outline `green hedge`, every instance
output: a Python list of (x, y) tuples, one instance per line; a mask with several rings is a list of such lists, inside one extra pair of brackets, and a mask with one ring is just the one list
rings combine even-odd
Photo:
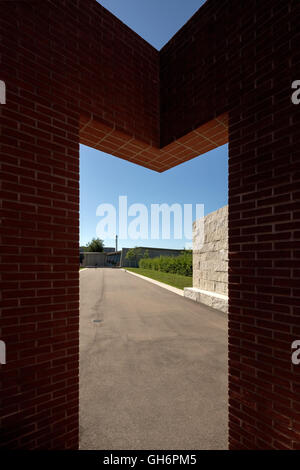
[(153, 258), (144, 258), (139, 261), (139, 267), (145, 269), (150, 269), (163, 272), (169, 273), (180, 274), (186, 276), (192, 276), (193, 272), (192, 261), (192, 254), (189, 250), (188, 252), (183, 252), (182, 255), (175, 257), (168, 256), (164, 256)]

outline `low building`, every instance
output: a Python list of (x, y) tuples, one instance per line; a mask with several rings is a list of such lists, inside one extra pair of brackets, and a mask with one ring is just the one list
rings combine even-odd
[(80, 266), (83, 267), (138, 267), (139, 260), (145, 256), (152, 258), (163, 256), (178, 256), (182, 254), (183, 250), (171, 249), (158, 248), (146, 247), (138, 247), (140, 254), (139, 258), (136, 260), (131, 260), (125, 257), (131, 248), (123, 248), (119, 251), (116, 252), (114, 248), (111, 248), (109, 253), (105, 250), (102, 252), (80, 252)]
[(106, 260), (107, 254), (104, 252), (83, 252), (85, 253), (81, 253), (81, 258), (80, 263), (81, 267), (105, 267), (106, 265)]
[(115, 248), (116, 247), (103, 247), (103, 252), (107, 253), (111, 253), (116, 251)]

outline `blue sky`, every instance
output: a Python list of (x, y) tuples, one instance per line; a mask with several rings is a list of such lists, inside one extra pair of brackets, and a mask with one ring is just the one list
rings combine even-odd
[[(195, 216), (195, 204), (204, 204), (205, 215), (227, 204), (228, 150), (226, 145), (165, 172), (160, 174), (85, 146), (80, 145), (80, 244), (83, 245), (96, 236), (96, 228), (101, 219), (96, 213), (97, 207), (101, 204), (105, 203), (114, 205), (118, 213), (118, 196), (128, 196), (128, 206), (135, 203), (145, 204), (149, 211), (149, 224), (151, 204), (193, 204), (193, 220)], [(204, 2), (200, 0), (189, 0), (185, 2), (180, 0), (100, 0), (98, 1), (155, 47), (159, 50), (197, 10)], [(119, 247), (148, 246), (178, 248), (182, 249), (191, 243), (184, 236), (180, 239), (173, 239), (173, 230), (171, 230), (171, 240), (160, 239), (156, 240), (147, 239), (133, 240), (128, 238), (119, 240)], [(114, 239), (103, 238), (106, 246), (114, 246)], [(128, 217), (128, 223), (135, 217)]]
[(102, 5), (157, 49), (161, 49), (168, 41), (191, 17), (205, 2), (205, 0), (96, 0)]

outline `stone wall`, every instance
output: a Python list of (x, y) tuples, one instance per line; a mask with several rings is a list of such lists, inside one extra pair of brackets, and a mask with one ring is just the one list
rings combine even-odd
[[(203, 247), (199, 250), (195, 249), (193, 253), (193, 287), (221, 294), (228, 295), (228, 205), (218, 210), (207, 215), (204, 219), (204, 240)], [(197, 242), (194, 235), (198, 236), (197, 227), (200, 221), (195, 221), (193, 227), (194, 247)]]
[(228, 205), (222, 208), (205, 216), (204, 220), (200, 219), (194, 222), (193, 227), (193, 288), (185, 288), (185, 296), (199, 302), (220, 310), (227, 312), (228, 308), (228, 209)]

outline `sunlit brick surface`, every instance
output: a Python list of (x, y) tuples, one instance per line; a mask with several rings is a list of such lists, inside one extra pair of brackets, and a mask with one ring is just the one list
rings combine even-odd
[(94, 148), (111, 154), (156, 171), (161, 172), (198, 156), (228, 142), (228, 119), (226, 114), (218, 118), (213, 120), (162, 148), (158, 148), (137, 138), (129, 136), (122, 131), (115, 128), (110, 128), (106, 125), (92, 119), (86, 121), (82, 118), (83, 125), (80, 131), (80, 142)]

